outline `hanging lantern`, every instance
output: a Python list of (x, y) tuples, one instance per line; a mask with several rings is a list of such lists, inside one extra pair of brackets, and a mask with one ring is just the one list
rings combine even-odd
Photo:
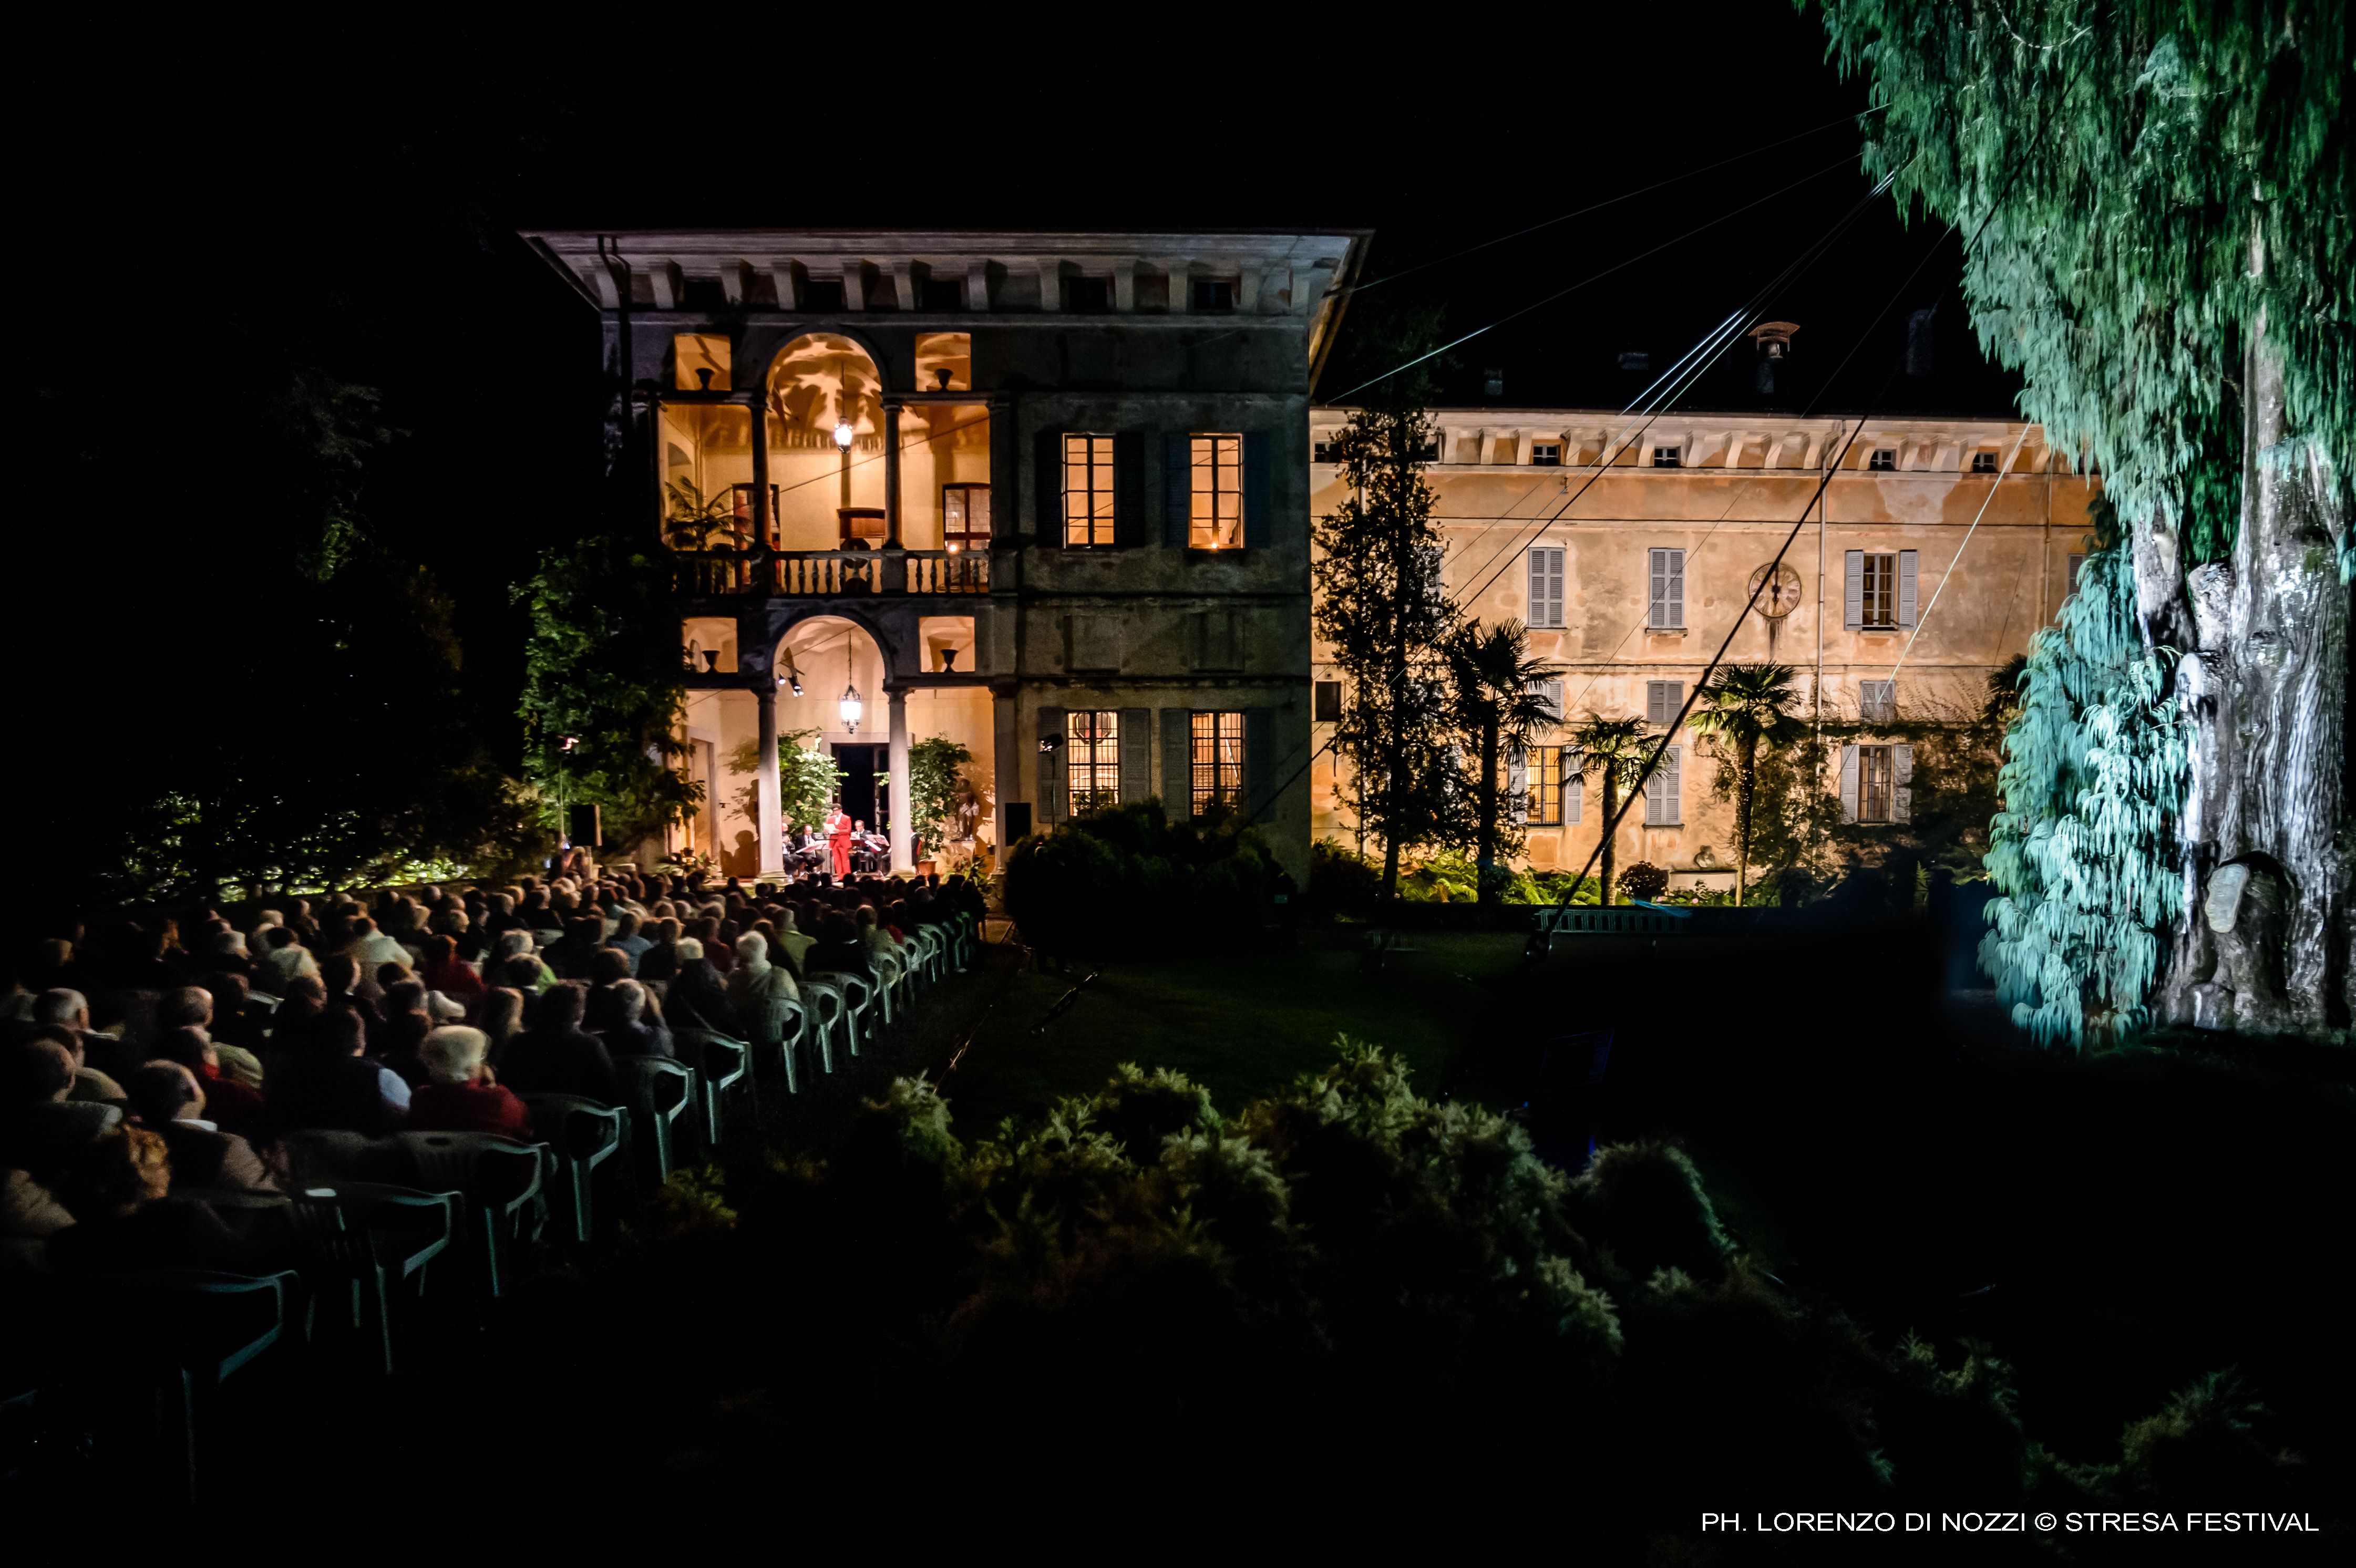
[(840, 700), (839, 710), (845, 732), (855, 733), (863, 712), (863, 703), (862, 696), (855, 685), (847, 685)]
[(852, 444), (855, 435), (853, 426), (848, 419), (839, 420), (833, 430), (833, 440), (838, 448), (847, 452)]

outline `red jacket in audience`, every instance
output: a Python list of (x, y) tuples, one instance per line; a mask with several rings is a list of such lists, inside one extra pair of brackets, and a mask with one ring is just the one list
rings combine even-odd
[(454, 1084), (429, 1083), (413, 1090), (406, 1131), (481, 1132), (527, 1140), (533, 1135), (530, 1109), (510, 1090), (497, 1084)]

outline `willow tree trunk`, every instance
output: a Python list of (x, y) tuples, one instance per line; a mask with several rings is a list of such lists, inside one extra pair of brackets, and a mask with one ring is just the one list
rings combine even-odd
[(2280, 355), (2261, 316), (2252, 330), (2246, 360), (2244, 470), (2239, 531), (2231, 560), (2194, 568), (2186, 581), (2194, 653), (2179, 669), (2179, 688), (2190, 717), (2189, 794), (2179, 826), (2184, 859), (2183, 906), (2160, 1011), (2173, 1021), (2253, 1033), (2316, 1035), (2348, 1026), (2351, 1011), (2350, 769), (2348, 756), (2350, 587), (2340, 579), (2339, 548), (2348, 528), (2346, 475), (2333, 471), (2334, 456), (2299, 440), (2286, 419)]

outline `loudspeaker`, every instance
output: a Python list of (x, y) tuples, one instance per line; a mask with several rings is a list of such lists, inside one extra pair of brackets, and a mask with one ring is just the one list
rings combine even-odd
[(1029, 835), (1032, 830), (1032, 806), (1030, 803), (1006, 803), (1003, 807), (1006, 825), (1001, 847), (1009, 848), (1019, 839)]
[(567, 812), (567, 841), (575, 848), (594, 848), (602, 845), (600, 807), (593, 804), (569, 805)]

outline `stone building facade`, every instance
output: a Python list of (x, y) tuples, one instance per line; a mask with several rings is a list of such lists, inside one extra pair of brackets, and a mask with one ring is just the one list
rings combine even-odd
[(893, 865), (909, 867), (909, 746), (937, 735), (970, 751), (987, 810), (975, 838), (1001, 844), (1102, 801), (1158, 798), (1199, 812), (1220, 799), (1251, 813), (1299, 875), (1310, 834), (1310, 395), (1366, 240), (1363, 233), (534, 232), (525, 237), (599, 312), (616, 398), (606, 443), (630, 515), (670, 561), (689, 696), (681, 725), (691, 769), (713, 803), (668, 849), (707, 852), (742, 874), (777, 870), (783, 856), (775, 747), (780, 734), (830, 752), (846, 770), (845, 807), (889, 821)]
[[(1644, 719), (1654, 734), (1667, 727), (1736, 621), (1729, 660), (1789, 664), (1799, 674), (1800, 718), (1840, 724), (1846, 737), (1826, 754), (1848, 819), (1902, 823), (1909, 811), (1910, 746), (1877, 723), (1969, 720), (1986, 704), (1987, 682), (2059, 609), (2086, 544), (2094, 486), (2030, 424), (1975, 420), (1796, 418), (1768, 412), (1635, 416), (1589, 410), (1482, 408), (1437, 411), (1440, 446), (1427, 470), (1446, 548), (1446, 585), (1461, 610), (1485, 622), (1524, 621), (1533, 653), (1558, 665), (1562, 720), (1510, 770), (1528, 832), (1526, 864), (1578, 870), (1601, 834), (1600, 790), (1581, 779), (1567, 731), (1588, 715)], [(1622, 819), (1615, 848), (1622, 866), (1644, 859), (1669, 869), (1673, 887), (1730, 890), (1735, 874), (1731, 804), (1712, 797), (1717, 762), (1708, 744), (1680, 726), (1660, 774)], [(1312, 832), (1349, 840), (1354, 831), (1323, 721), (1312, 776)], [(1321, 408), (1312, 414), (1313, 510), (1329, 514), (1344, 496), (1342, 471), (1325, 459), (1348, 411)], [(1331, 713), (1342, 695), (1323, 647), (1315, 648), (1317, 709)], [(1798, 522), (1772, 585), (1765, 571)]]

